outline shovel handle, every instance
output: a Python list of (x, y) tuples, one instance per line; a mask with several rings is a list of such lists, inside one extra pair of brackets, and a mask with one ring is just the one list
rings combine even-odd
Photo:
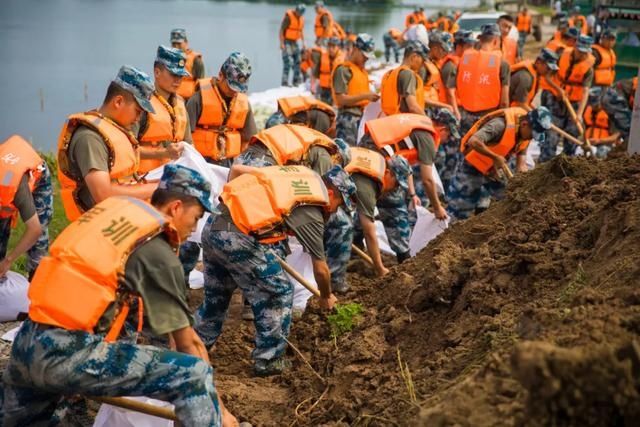
[(142, 402), (120, 397), (90, 397), (88, 398), (97, 402), (107, 404), (118, 407), (165, 419), (174, 421), (178, 421), (174, 411), (168, 408), (160, 407)]
[(370, 256), (358, 247), (356, 245), (352, 244), (352, 251), (354, 252), (365, 261), (373, 267), (374, 265), (373, 261)]
[(319, 290), (310, 283), (299, 273), (292, 267), (281, 258), (277, 256), (276, 257), (278, 261), (284, 270), (303, 286), (310, 292), (320, 299), (321, 296)]

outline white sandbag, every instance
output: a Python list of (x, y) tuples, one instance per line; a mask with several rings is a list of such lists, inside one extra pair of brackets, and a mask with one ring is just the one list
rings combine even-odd
[(528, 170), (533, 170), (541, 152), (539, 144), (537, 140), (532, 139), (527, 149), (526, 156), (526, 163)]
[(28, 290), (29, 284), (28, 280), (20, 274), (12, 271), (8, 271), (4, 278), (0, 278), (0, 322), (15, 321), (19, 313), (27, 313), (29, 308)]
[[(110, 427), (114, 426), (121, 427), (174, 427), (173, 421), (168, 420), (161, 418), (132, 411), (106, 404), (102, 404), (96, 417), (94, 422), (93, 427)], [(126, 397), (129, 399), (160, 407), (168, 407), (173, 409), (173, 405), (166, 402), (144, 397)]]
[(442, 232), (448, 227), (448, 220), (443, 221), (436, 219), (433, 214), (423, 207), (417, 207), (417, 221), (412, 233), (409, 245), (410, 247), (410, 253), (413, 258), (416, 254), (425, 247), (426, 247), (428, 243)]
[(367, 121), (375, 119), (381, 117), (385, 116), (381, 109), (381, 104), (380, 100), (374, 102), (370, 102), (365, 108), (361, 119), (359, 125), (357, 137), (358, 145), (361, 139), (364, 134), (364, 127)]
[(0, 337), (0, 339), (5, 340), (3, 341), (13, 342), (22, 325), (22, 321), (18, 326), (8, 331)]
[(429, 39), (428, 32), (426, 28), (423, 24), (416, 24), (418, 25), (413, 25), (408, 28), (405, 33), (403, 37), (406, 41), (418, 40), (423, 44), (428, 47), (429, 45)]
[[(302, 246), (295, 237), (289, 237), (289, 246), (292, 253), (286, 257), (286, 262), (290, 265), (298, 272), (311, 284), (317, 288), (317, 284), (314, 277), (311, 256), (305, 252)], [(308, 299), (314, 295), (291, 276), (287, 272), (287, 276), (294, 286), (293, 308), (305, 309)]]
[(204, 276), (203, 272), (194, 269), (190, 272), (189, 277), (189, 285), (190, 289), (200, 289), (204, 287)]

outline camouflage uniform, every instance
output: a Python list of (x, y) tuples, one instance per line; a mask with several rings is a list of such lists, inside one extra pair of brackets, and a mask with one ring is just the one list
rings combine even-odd
[(383, 36), (383, 41), (385, 50), (384, 51), (385, 59), (387, 63), (390, 62), (391, 55), (391, 51), (393, 51), (395, 59), (395, 62), (400, 62), (400, 47), (397, 41), (393, 38), (389, 32), (385, 32)]
[(503, 197), (506, 182), (494, 180), (484, 175), (464, 160), (451, 182), (449, 193), (449, 201), (446, 209), (449, 215), (455, 220), (466, 219), (473, 215), (478, 207), (485, 208), (488, 206), (479, 206), (486, 204), (487, 198), (494, 197), (498, 199)]
[(621, 136), (626, 140), (628, 140), (630, 131), (631, 121), (631, 109), (630, 109), (627, 101), (612, 87), (606, 87), (608, 88), (603, 88), (602, 103), (603, 108), (608, 115), (610, 120), (612, 120), (615, 127), (621, 132)]
[(341, 138), (351, 146), (356, 146), (357, 142), (358, 130), (361, 118), (362, 116), (348, 113), (339, 112), (336, 119), (336, 134), (337, 138)]
[(327, 260), (331, 274), (331, 283), (333, 291), (344, 292), (349, 288), (346, 275), (347, 269), (347, 265), (351, 255), (351, 246), (353, 242), (353, 220), (350, 214), (341, 207), (334, 213), (330, 217), (325, 227), (324, 236), (325, 251)]
[(268, 129), (277, 125), (284, 124), (288, 122), (286, 118), (282, 112), (278, 110), (268, 117), (268, 119), (266, 120), (264, 128)]
[[(550, 91), (543, 90), (541, 96), (541, 104), (549, 109), (552, 114), (552, 121), (554, 125), (577, 137), (579, 136), (579, 131), (562, 100), (558, 100)], [(562, 139), (560, 135), (552, 131), (548, 131), (544, 142), (540, 143), (540, 156), (538, 160), (541, 163), (549, 160), (556, 156), (557, 147)], [(575, 155), (577, 145), (565, 139), (563, 142), (563, 153), (568, 156)], [(578, 107), (578, 103), (572, 103), (575, 111)]]
[[(27, 254), (26, 270), (30, 278), (42, 259), (47, 254), (49, 247), (49, 237), (48, 226), (53, 214), (53, 193), (50, 172), (48, 166), (44, 162), (41, 176), (39, 180), (36, 184), (32, 193), (36, 211), (39, 220), (42, 227), (42, 233), (32, 247), (28, 249)], [(8, 250), (8, 246), (11, 230), (11, 217), (4, 219), (0, 219), (0, 259), (4, 258)]]
[(196, 266), (199, 258), (201, 247), (197, 242), (187, 241), (181, 244), (179, 252), (179, 258), (182, 264), (185, 278), (186, 285), (189, 286), (189, 276), (191, 272)]
[(200, 426), (221, 426), (221, 420), (217, 393), (214, 385), (212, 368), (200, 358), (182, 353), (165, 350), (154, 347), (117, 342), (106, 343), (103, 336), (45, 326), (26, 320), (15, 339), (12, 347), (11, 358), (4, 374), (1, 399), (0, 424), (7, 427), (30, 425), (55, 425), (60, 420), (53, 415), (57, 404), (63, 395), (80, 394), (91, 396), (145, 396), (169, 402), (175, 405), (175, 412), (183, 425)]
[(284, 40), (284, 48), (282, 51), (283, 66), (282, 81), (282, 86), (288, 86), (290, 69), (293, 74), (293, 86), (296, 86), (303, 81), (302, 73), (300, 68), (301, 58), (301, 52), (297, 41)]

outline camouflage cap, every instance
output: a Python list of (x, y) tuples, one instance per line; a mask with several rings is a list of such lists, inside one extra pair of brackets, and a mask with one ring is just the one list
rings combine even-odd
[(450, 33), (446, 32), (436, 31), (432, 31), (429, 36), (430, 43), (438, 44), (448, 53), (453, 50), (453, 39)]
[(532, 129), (533, 138), (540, 143), (544, 142), (546, 135), (546, 131), (550, 129), (552, 124), (552, 116), (549, 110), (545, 107), (541, 106), (528, 112), (526, 117), (530, 124)]
[(187, 39), (186, 30), (182, 28), (178, 28), (171, 30), (170, 39), (170, 43), (177, 42), (182, 42), (187, 41)]
[(374, 40), (372, 36), (366, 33), (358, 33), (354, 46), (358, 49), (364, 54), (367, 59), (375, 59), (374, 49), (375, 51), (375, 44)]
[(348, 173), (340, 165), (336, 165), (323, 175), (323, 178), (339, 190), (343, 199), (345, 207), (348, 211), (353, 211), (355, 205), (354, 200), (356, 196), (356, 187), (354, 182)]
[(302, 15), (305, 13), (306, 9), (306, 5), (302, 3), (301, 3), (297, 5), (295, 9), (298, 14)]
[(428, 57), (429, 52), (429, 48), (421, 42), (417, 40), (411, 40), (406, 42), (405, 47), (405, 53), (416, 53), (426, 60)]
[(221, 70), (232, 90), (243, 93), (247, 92), (248, 88), (248, 82), (252, 73), (252, 68), (248, 58), (242, 53), (236, 51), (231, 53), (230, 55), (221, 66)]
[(197, 199), (206, 211), (211, 212), (212, 208), (210, 197), (211, 197), (211, 184), (198, 172), (192, 169), (180, 165), (172, 164), (167, 164), (164, 168), (163, 173), (157, 188), (194, 197)]
[(564, 36), (570, 38), (575, 39), (577, 40), (580, 34), (580, 31), (575, 27), (570, 27), (564, 34)]
[(154, 84), (148, 75), (132, 66), (124, 65), (120, 69), (116, 77), (113, 82), (128, 92), (132, 94), (139, 105), (142, 109), (149, 113), (155, 113), (155, 111), (151, 104), (150, 99), (154, 92), (155, 88)]
[(471, 44), (475, 44), (476, 40), (473, 36), (473, 32), (469, 30), (460, 30), (455, 33), (454, 34), (454, 39), (455, 43)]
[(592, 51), (593, 40), (592, 36), (580, 35), (577, 41), (576, 45), (576, 49), (581, 52), (586, 53), (591, 53)]
[(590, 88), (589, 92), (588, 103), (593, 106), (601, 103), (602, 99), (603, 92), (602, 87), (598, 86), (593, 86), (595, 87)]
[(441, 126), (447, 127), (451, 136), (455, 139), (460, 139), (461, 137), (459, 131), (460, 123), (454, 115), (449, 109), (443, 108), (438, 108), (432, 120)]
[(479, 36), (500, 36), (501, 34), (500, 30), (497, 24), (493, 23), (491, 24), (486, 24), (481, 26), (481, 31)]
[(325, 6), (324, 1), (320, 0), (319, 0), (315, 2), (315, 7), (323, 7)]
[(606, 29), (604, 29), (600, 35), (600, 39), (605, 39), (603, 38), (612, 39), (616, 39), (616, 34), (612, 29), (608, 28)]
[(190, 73), (185, 69), (186, 59), (186, 55), (182, 50), (161, 45), (157, 50), (157, 55), (155, 61), (165, 66), (170, 73), (176, 76), (189, 77)]
[(331, 36), (327, 41), (328, 45), (336, 45), (340, 46), (341, 45), (341, 41), (338, 37), (334, 36)]
[(341, 159), (341, 165), (344, 167), (349, 164), (351, 160), (351, 156), (350, 147), (342, 138), (336, 138), (334, 141), (337, 146), (338, 150), (338, 154)]
[(404, 157), (396, 155), (388, 159), (387, 163), (390, 169), (394, 174), (398, 183), (403, 189), (408, 190), (408, 179), (411, 174), (411, 168), (408, 162)]
[(550, 70), (554, 71), (558, 70), (558, 61), (559, 59), (557, 54), (553, 51), (547, 48), (543, 48), (537, 58), (545, 63)]

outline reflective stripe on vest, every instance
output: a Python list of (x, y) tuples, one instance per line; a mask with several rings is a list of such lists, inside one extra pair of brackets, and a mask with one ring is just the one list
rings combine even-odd
[(501, 88), (500, 73), (502, 55), (500, 51), (489, 51), (469, 49), (465, 51), (460, 61), (457, 76), (457, 89), (461, 105), (464, 109), (470, 112), (478, 112), (493, 109), (498, 107), (500, 102)]
[(195, 148), (204, 156), (217, 160), (236, 157), (241, 152), (241, 136), (239, 131), (244, 127), (249, 110), (249, 104), (248, 97), (243, 93), (237, 93), (232, 99), (228, 108), (216, 85), (212, 85), (212, 78), (198, 80), (199, 89), (202, 99), (202, 112), (196, 124), (196, 129), (191, 133)]
[[(176, 252), (179, 245), (177, 233), (161, 213), (143, 201), (127, 197), (111, 197), (98, 204), (62, 231), (51, 247), (50, 254), (42, 260), (29, 286), (29, 317), (35, 322), (71, 330), (79, 330), (92, 333), (107, 309), (115, 302), (120, 310), (129, 308), (117, 302), (125, 299), (126, 294), (121, 286), (127, 260), (134, 250), (149, 239), (163, 232), (167, 234), (170, 243)], [(116, 338), (119, 331), (113, 331), (109, 335)]]
[(429, 117), (417, 114), (407, 113), (379, 118), (367, 121), (365, 125), (365, 133), (369, 134), (376, 145), (386, 157), (391, 157), (394, 155), (400, 155), (406, 158), (409, 163), (413, 165), (417, 164), (418, 160), (418, 153), (410, 137), (412, 132), (416, 130), (424, 130), (431, 134), (437, 152), (440, 142), (440, 137)]
[(196, 58), (201, 57), (201, 53), (193, 51), (189, 49), (186, 52), (186, 58), (185, 69), (190, 73), (190, 77), (183, 77), (180, 85), (176, 93), (181, 96), (185, 101), (189, 99), (195, 92), (197, 80), (193, 73), (193, 69), (194, 63)]
[[(562, 83), (565, 91), (569, 100), (573, 102), (577, 102), (581, 101), (585, 90), (583, 85), (585, 76), (589, 70), (594, 66), (595, 58), (590, 53), (587, 58), (577, 63), (573, 61), (573, 48), (566, 48), (560, 58), (559, 63), (559, 68), (557, 75)], [(588, 86), (586, 90), (588, 91)]]
[[(336, 71), (339, 67), (347, 67), (351, 71), (352, 77), (349, 82), (347, 88), (347, 95), (356, 95), (365, 94), (370, 92), (369, 85), (369, 80), (367, 71), (348, 61), (345, 62), (335, 67), (332, 73), (331, 80), (332, 83), (331, 88), (334, 101), (337, 99), (333, 85), (334, 75)], [(363, 107), (369, 104), (370, 100), (362, 100), (356, 104), (356, 106)]]
[(289, 18), (289, 26), (285, 30), (284, 39), (292, 41), (296, 41), (302, 38), (302, 36), (304, 25), (304, 16), (297, 16), (294, 11), (290, 9), (291, 10), (287, 10), (286, 14)]
[(123, 128), (107, 118), (94, 111), (84, 113), (74, 114), (68, 117), (59, 136), (57, 156), (58, 160), (58, 176), (61, 186), (61, 197), (67, 218), (72, 221), (78, 218), (84, 210), (78, 201), (76, 192), (79, 182), (83, 182), (83, 177), (73, 176), (68, 151), (73, 134), (78, 127), (83, 125), (92, 129), (100, 135), (109, 152), (109, 175), (112, 181), (122, 183), (135, 183), (134, 177), (139, 166), (139, 154), (137, 148), (138, 142), (130, 131)]
[(337, 146), (333, 140), (320, 132), (305, 126), (289, 124), (281, 124), (261, 131), (250, 140), (250, 144), (259, 142), (268, 148), (278, 165), (299, 164), (305, 159), (311, 147), (317, 145), (324, 147), (332, 154), (337, 153)]
[(44, 164), (43, 160), (28, 142), (18, 135), (12, 135), (6, 140), (0, 143), (0, 218), (15, 218), (17, 211), (13, 201), (23, 176), (27, 175), (29, 188), (32, 192), (41, 176)]
[(225, 184), (221, 193), (220, 198), (230, 212), (233, 222), (238, 229), (245, 234), (253, 236), (259, 240), (266, 239), (272, 241), (285, 237), (283, 232), (277, 229), (294, 208), (301, 205), (329, 206), (329, 198), (327, 190), (320, 176), (310, 169), (302, 166), (271, 166), (258, 169), (240, 176)]
[(415, 96), (418, 104), (424, 111), (425, 104), (424, 85), (420, 76), (405, 65), (402, 65), (389, 71), (382, 77), (381, 84), (381, 107), (383, 112), (387, 115), (392, 115), (400, 113), (400, 110), (402, 99), (398, 91), (398, 81), (400, 73), (405, 70), (413, 74), (416, 80)]
[[(511, 75), (521, 70), (527, 70), (531, 75), (533, 79), (531, 87), (527, 95), (527, 104), (531, 104), (536, 93), (538, 88), (539, 79), (536, 71), (533, 65), (534, 62), (531, 60), (526, 60), (520, 62), (516, 64), (511, 67)], [(514, 102), (512, 100), (512, 105)]]
[(611, 49), (606, 49), (599, 45), (594, 44), (593, 49), (598, 51), (600, 55), (601, 61), (600, 63), (596, 65), (594, 72), (594, 85), (603, 86), (610, 86), (614, 83), (615, 77), (615, 68), (617, 60), (615, 52)]
[(487, 114), (478, 120), (462, 139), (460, 148), (461, 152), (465, 153), (465, 160), (480, 172), (486, 175), (493, 167), (493, 160), (489, 157), (485, 156), (466, 146), (467, 141), (483, 126), (492, 119), (499, 117), (503, 117), (506, 122), (506, 126), (505, 131), (499, 143), (495, 145), (488, 145), (487, 148), (492, 152), (506, 158), (513, 152), (519, 153), (525, 151), (529, 144), (529, 140), (521, 142), (517, 145), (517, 134), (520, 118), (528, 113), (522, 107), (512, 107), (498, 110)]
[(350, 163), (344, 168), (349, 174), (360, 173), (371, 178), (382, 186), (384, 183), (384, 178), (386, 170), (386, 161), (383, 155), (373, 150), (362, 147), (350, 147), (349, 149), (351, 158)]

